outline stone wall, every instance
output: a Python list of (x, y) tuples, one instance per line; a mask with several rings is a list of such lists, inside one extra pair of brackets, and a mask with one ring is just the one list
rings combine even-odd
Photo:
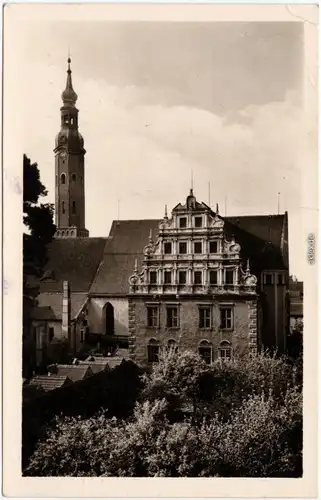
[[(239, 354), (256, 350), (257, 342), (257, 303), (255, 299), (239, 299), (216, 301), (180, 297), (180, 300), (174, 302), (167, 299), (151, 300), (144, 298), (132, 297), (129, 304), (129, 318), (131, 341), (131, 350), (133, 358), (138, 362), (147, 362), (147, 346), (150, 339), (154, 339), (165, 347), (169, 340), (174, 340), (179, 348), (198, 352), (199, 343), (204, 340), (211, 342), (213, 349), (213, 357), (217, 358), (220, 341), (230, 341), (233, 352)], [(233, 307), (234, 315), (233, 329), (229, 331), (221, 330), (220, 325), (220, 307)], [(175, 303), (179, 305), (179, 328), (166, 328), (166, 305), (171, 305)], [(210, 305), (212, 312), (212, 324), (210, 329), (199, 329), (199, 307), (203, 305)], [(151, 328), (147, 326), (147, 304), (154, 304), (159, 306), (159, 328)]]

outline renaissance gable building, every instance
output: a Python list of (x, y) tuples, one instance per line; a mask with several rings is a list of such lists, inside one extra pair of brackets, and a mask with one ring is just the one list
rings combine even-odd
[(289, 321), (288, 300), (289, 268), (288, 247), (288, 215), (221, 217), (217, 206), (215, 213), (207, 204), (197, 201), (192, 189), (183, 204), (179, 203), (168, 216), (166, 208), (164, 218), (156, 219), (114, 221), (106, 238), (91, 238), (85, 226), (85, 156), (84, 141), (78, 129), (77, 95), (73, 89), (70, 64), (68, 59), (67, 84), (62, 96), (61, 129), (56, 139), (55, 151), (56, 165), (56, 237), (48, 249), (49, 259), (40, 284), (39, 305), (34, 312), (34, 326), (39, 360), (45, 347), (56, 339), (67, 338), (72, 356), (88, 344), (99, 344), (109, 351), (119, 346), (127, 348), (132, 358), (142, 363), (156, 362), (161, 346), (175, 345), (179, 349), (190, 349), (200, 353), (208, 363), (219, 356), (229, 357), (238, 352), (254, 352), (263, 347), (285, 349)]

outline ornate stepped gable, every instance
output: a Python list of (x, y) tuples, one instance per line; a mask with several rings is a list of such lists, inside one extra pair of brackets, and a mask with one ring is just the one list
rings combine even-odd
[(144, 249), (144, 257), (141, 271), (138, 267), (136, 259), (134, 272), (129, 279), (130, 294), (219, 294), (230, 293), (238, 294), (247, 293), (256, 294), (257, 279), (250, 271), (249, 260), (244, 270), (240, 255), (241, 247), (233, 238), (229, 241), (225, 240), (224, 221), (220, 216), (217, 208), (215, 214), (206, 204), (197, 202), (192, 189), (184, 205), (178, 204), (172, 211), (172, 217), (168, 219), (166, 206), (164, 219), (160, 222), (158, 233), (154, 239), (151, 231), (149, 237), (149, 242)]

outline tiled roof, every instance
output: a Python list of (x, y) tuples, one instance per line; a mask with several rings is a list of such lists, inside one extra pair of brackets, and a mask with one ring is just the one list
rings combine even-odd
[(111, 369), (112, 369), (120, 365), (124, 360), (124, 358), (114, 356), (116, 357), (112, 357), (108, 358), (108, 364), (110, 368)]
[[(143, 250), (148, 241), (151, 228), (153, 239), (157, 236), (160, 220), (138, 220), (114, 221), (111, 228), (109, 240), (105, 247), (103, 259), (90, 290), (90, 294), (124, 295), (128, 293), (128, 280), (133, 271), (136, 257), (139, 267), (143, 260)], [(245, 258), (250, 258), (252, 272), (260, 272), (261, 268), (270, 269), (281, 269), (285, 267), (281, 250), (282, 235), (285, 215), (274, 215), (272, 216), (253, 216), (231, 217), (226, 218), (226, 229), (235, 236), (236, 241), (240, 243)]]
[(90, 366), (86, 365), (66, 365), (58, 364), (57, 367), (57, 375), (59, 376), (68, 377), (72, 382), (76, 382), (85, 378), (92, 375), (93, 371), (91, 370)]
[(36, 376), (31, 379), (29, 383), (30, 386), (37, 386), (41, 387), (44, 391), (48, 391), (53, 390), (72, 383), (72, 382), (67, 376), (61, 375), (46, 375), (42, 376)]
[[(38, 306), (34, 308), (33, 309), (31, 313), (32, 319), (40, 321), (47, 320), (57, 320), (56, 315), (54, 311), (50, 305), (47, 305), (43, 306)], [(45, 303), (48, 304), (47, 300)]]
[[(61, 320), (62, 316), (62, 293), (41, 293), (37, 296), (38, 306), (34, 311), (33, 319), (39, 319), (37, 315), (38, 313), (38, 309), (43, 309), (41, 320)], [(84, 305), (87, 299), (87, 293), (71, 293), (71, 319), (74, 319), (80, 311)]]
[(269, 241), (278, 248), (280, 248), (281, 244), (282, 233), (284, 221), (284, 215), (261, 215), (259, 216), (248, 216), (230, 217), (226, 217), (225, 220), (237, 227), (248, 233), (253, 235), (260, 239), (268, 242)]
[(70, 281), (71, 292), (88, 292), (98, 267), (102, 259), (103, 253), (107, 238), (71, 238), (69, 239), (55, 239), (48, 247), (48, 260), (44, 271), (43, 278), (40, 282), (40, 292), (62, 292), (63, 281)]
[(105, 247), (104, 257), (90, 290), (90, 294), (98, 294), (123, 295), (128, 293), (128, 280), (133, 271), (136, 257), (139, 266), (143, 259), (143, 250), (148, 242), (149, 233), (151, 228), (153, 239), (157, 235), (160, 220), (150, 220), (140, 220), (114, 221), (111, 228), (109, 240)]

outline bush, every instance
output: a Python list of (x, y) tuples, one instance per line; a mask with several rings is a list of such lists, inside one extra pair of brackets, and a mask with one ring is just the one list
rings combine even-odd
[[(154, 367), (151, 374), (143, 377), (144, 387), (132, 416), (125, 418), (109, 418), (105, 412), (89, 418), (58, 418), (47, 430), (46, 435), (39, 444), (25, 471), (25, 475), (51, 476), (182, 477), (297, 477), (302, 474), (302, 391), (296, 385), (292, 367), (279, 358), (264, 355), (206, 366), (197, 355), (190, 353), (176, 354), (171, 352), (162, 356), (159, 364)], [(192, 402), (192, 412), (187, 414), (179, 421), (172, 418), (174, 409), (187, 402)]]

